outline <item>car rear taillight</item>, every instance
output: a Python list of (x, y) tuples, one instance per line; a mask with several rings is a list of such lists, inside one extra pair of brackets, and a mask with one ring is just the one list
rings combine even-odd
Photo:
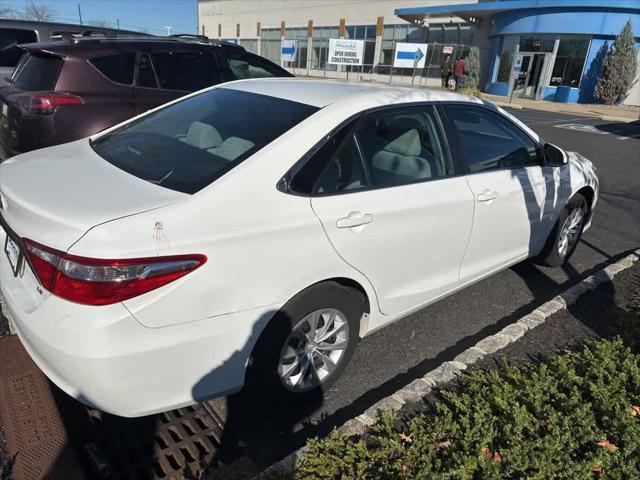
[(23, 239), (27, 256), (42, 286), (53, 294), (70, 301), (88, 305), (108, 305), (126, 300), (148, 292), (167, 284), (195, 270), (206, 262), (206, 256), (197, 254), (114, 260), (88, 258), (69, 254), (47, 247), (28, 239)]
[(58, 107), (65, 105), (76, 105), (84, 103), (82, 98), (74, 95), (63, 93), (23, 93), (10, 96), (10, 100), (18, 104), (25, 113), (33, 115), (44, 115), (54, 113)]

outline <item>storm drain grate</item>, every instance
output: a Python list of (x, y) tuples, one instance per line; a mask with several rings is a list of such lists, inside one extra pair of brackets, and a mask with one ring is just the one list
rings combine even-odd
[[(223, 430), (223, 420), (214, 410), (195, 405), (151, 416), (132, 419), (113, 416), (96, 410), (89, 410), (101, 455), (108, 464), (108, 469), (104, 470), (102, 477), (112, 479), (157, 479), (198, 478), (204, 466), (209, 463), (220, 447)], [(100, 465), (94, 465), (96, 472), (101, 470)]]

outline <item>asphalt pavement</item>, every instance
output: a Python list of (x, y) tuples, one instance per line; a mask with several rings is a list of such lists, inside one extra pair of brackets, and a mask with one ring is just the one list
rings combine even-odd
[(591, 228), (584, 236), (568, 265), (562, 268), (547, 268), (524, 262), (497, 274), (368, 336), (361, 341), (351, 362), (339, 381), (326, 392), (322, 400), (302, 411), (265, 404), (261, 410), (255, 405), (243, 405), (234, 397), (218, 400), (229, 408), (234, 431), (240, 439), (241, 449), (260, 469), (303, 444), (307, 438), (328, 433), (332, 428), (361, 413), (375, 402), (455, 356), (484, 337), (493, 334), (554, 296), (562, 290), (590, 273), (595, 268), (623, 256), (640, 246), (640, 121), (628, 124), (606, 122), (597, 118), (522, 109), (510, 111), (546, 140), (568, 150), (580, 152), (595, 164), (601, 184), (600, 197)]

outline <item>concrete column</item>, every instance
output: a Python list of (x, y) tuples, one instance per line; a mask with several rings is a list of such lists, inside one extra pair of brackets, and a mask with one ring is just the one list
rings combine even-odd
[(261, 55), (261, 22), (257, 22), (256, 27), (256, 32), (257, 42), (256, 51), (257, 55)]
[[(281, 48), (282, 50), (282, 43), (285, 39), (285, 35), (286, 27), (285, 22), (283, 19), (281, 22), (280, 30)], [(281, 56), (280, 63), (283, 68), (284, 66), (284, 62), (282, 59), (282, 53)]]
[(382, 43), (384, 27), (384, 17), (378, 17), (377, 20), (375, 38), (375, 46), (372, 71), (375, 72), (377, 71), (377, 67), (380, 62), (380, 58), (382, 50)]
[(222, 25), (220, 24), (218, 24), (218, 39), (221, 39), (222, 37)]
[(306, 75), (309, 76), (311, 67), (311, 63), (313, 52), (313, 20), (308, 20), (307, 35), (307, 45), (306, 68)]

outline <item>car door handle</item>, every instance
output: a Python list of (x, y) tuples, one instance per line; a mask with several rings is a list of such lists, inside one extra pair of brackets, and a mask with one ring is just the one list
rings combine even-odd
[(351, 212), (347, 217), (341, 218), (337, 220), (336, 224), (337, 228), (351, 228), (361, 226), (373, 222), (374, 218), (372, 214), (364, 214), (360, 212)]
[(484, 191), (478, 194), (477, 194), (476, 198), (478, 202), (488, 202), (493, 200), (497, 198), (498, 197), (498, 193), (497, 192), (490, 189), (485, 189)]

